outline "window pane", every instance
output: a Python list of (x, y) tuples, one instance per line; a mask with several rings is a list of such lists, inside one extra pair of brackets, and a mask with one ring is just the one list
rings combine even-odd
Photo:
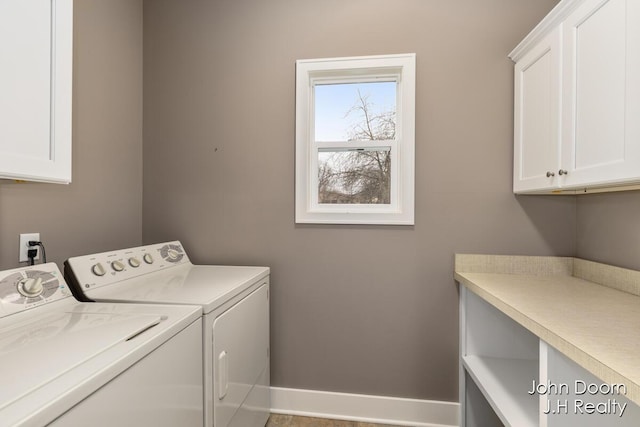
[(327, 142), (334, 141), (363, 140), (391, 140), (395, 138), (396, 118), (396, 81), (386, 82), (352, 83), (336, 84), (315, 84), (315, 91), (314, 119), (315, 127), (315, 140)]
[(318, 152), (318, 203), (323, 204), (390, 204), (390, 179), (391, 153), (389, 148), (385, 149), (361, 149), (334, 151), (322, 150)]

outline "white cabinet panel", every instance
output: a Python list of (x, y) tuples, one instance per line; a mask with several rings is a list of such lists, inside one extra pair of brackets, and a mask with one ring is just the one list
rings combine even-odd
[(7, 178), (68, 183), (71, 179), (72, 38), (72, 0), (1, 0), (0, 5), (0, 55), (2, 62), (0, 69), (0, 157), (0, 178)]
[(560, 163), (559, 143), (560, 139), (560, 32), (558, 28), (547, 36), (518, 61), (515, 68), (515, 107), (514, 116), (515, 120), (514, 149), (514, 192), (523, 191), (545, 187), (557, 186), (556, 173)]
[(640, 141), (632, 137), (631, 122), (625, 112), (640, 100), (626, 95), (628, 84), (640, 70), (633, 68), (629, 59), (640, 46), (639, 40), (633, 38), (629, 27), (638, 23), (631, 23), (634, 8), (628, 0), (587, 0), (566, 19), (564, 26), (565, 53), (564, 62), (564, 90), (565, 110), (563, 116), (563, 168), (569, 172), (563, 184), (567, 187), (594, 184), (603, 185), (640, 177)]
[[(626, 397), (626, 385), (618, 383), (611, 384), (604, 382), (566, 357), (557, 350), (541, 341), (541, 357), (545, 357), (545, 379), (541, 378), (540, 384), (549, 384), (550, 392), (540, 396), (541, 425), (545, 427), (563, 427), (567, 426), (584, 427), (623, 427), (640, 425), (640, 406), (635, 404)], [(557, 393), (550, 390), (557, 390)]]

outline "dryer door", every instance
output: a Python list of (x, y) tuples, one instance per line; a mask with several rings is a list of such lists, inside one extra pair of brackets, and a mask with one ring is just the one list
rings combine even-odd
[[(269, 317), (268, 284), (266, 283), (226, 311), (215, 320), (213, 326), (214, 406), (214, 427), (227, 427), (236, 413), (268, 367), (269, 337)], [(253, 408), (258, 411), (268, 411), (268, 408)]]

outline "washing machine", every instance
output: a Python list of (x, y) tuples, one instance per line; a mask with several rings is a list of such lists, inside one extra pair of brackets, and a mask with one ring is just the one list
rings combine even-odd
[(0, 426), (38, 427), (47, 425), (63, 427), (92, 426), (194, 426), (202, 426), (203, 406), (202, 399), (201, 306), (129, 305), (102, 303), (80, 303), (74, 298), (56, 264), (48, 263), (0, 272)]
[(168, 242), (70, 258), (65, 263), (65, 275), (78, 300), (90, 302), (170, 304), (200, 305), (202, 309), (202, 322), (204, 427), (264, 427), (269, 416), (270, 407), (269, 340), (269, 267), (193, 265), (180, 241)]

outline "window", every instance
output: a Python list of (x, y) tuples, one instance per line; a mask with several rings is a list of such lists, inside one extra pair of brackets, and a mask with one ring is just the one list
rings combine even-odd
[(296, 223), (374, 224), (412, 225), (414, 221), (415, 58), (415, 54), (305, 60), (296, 62)]

